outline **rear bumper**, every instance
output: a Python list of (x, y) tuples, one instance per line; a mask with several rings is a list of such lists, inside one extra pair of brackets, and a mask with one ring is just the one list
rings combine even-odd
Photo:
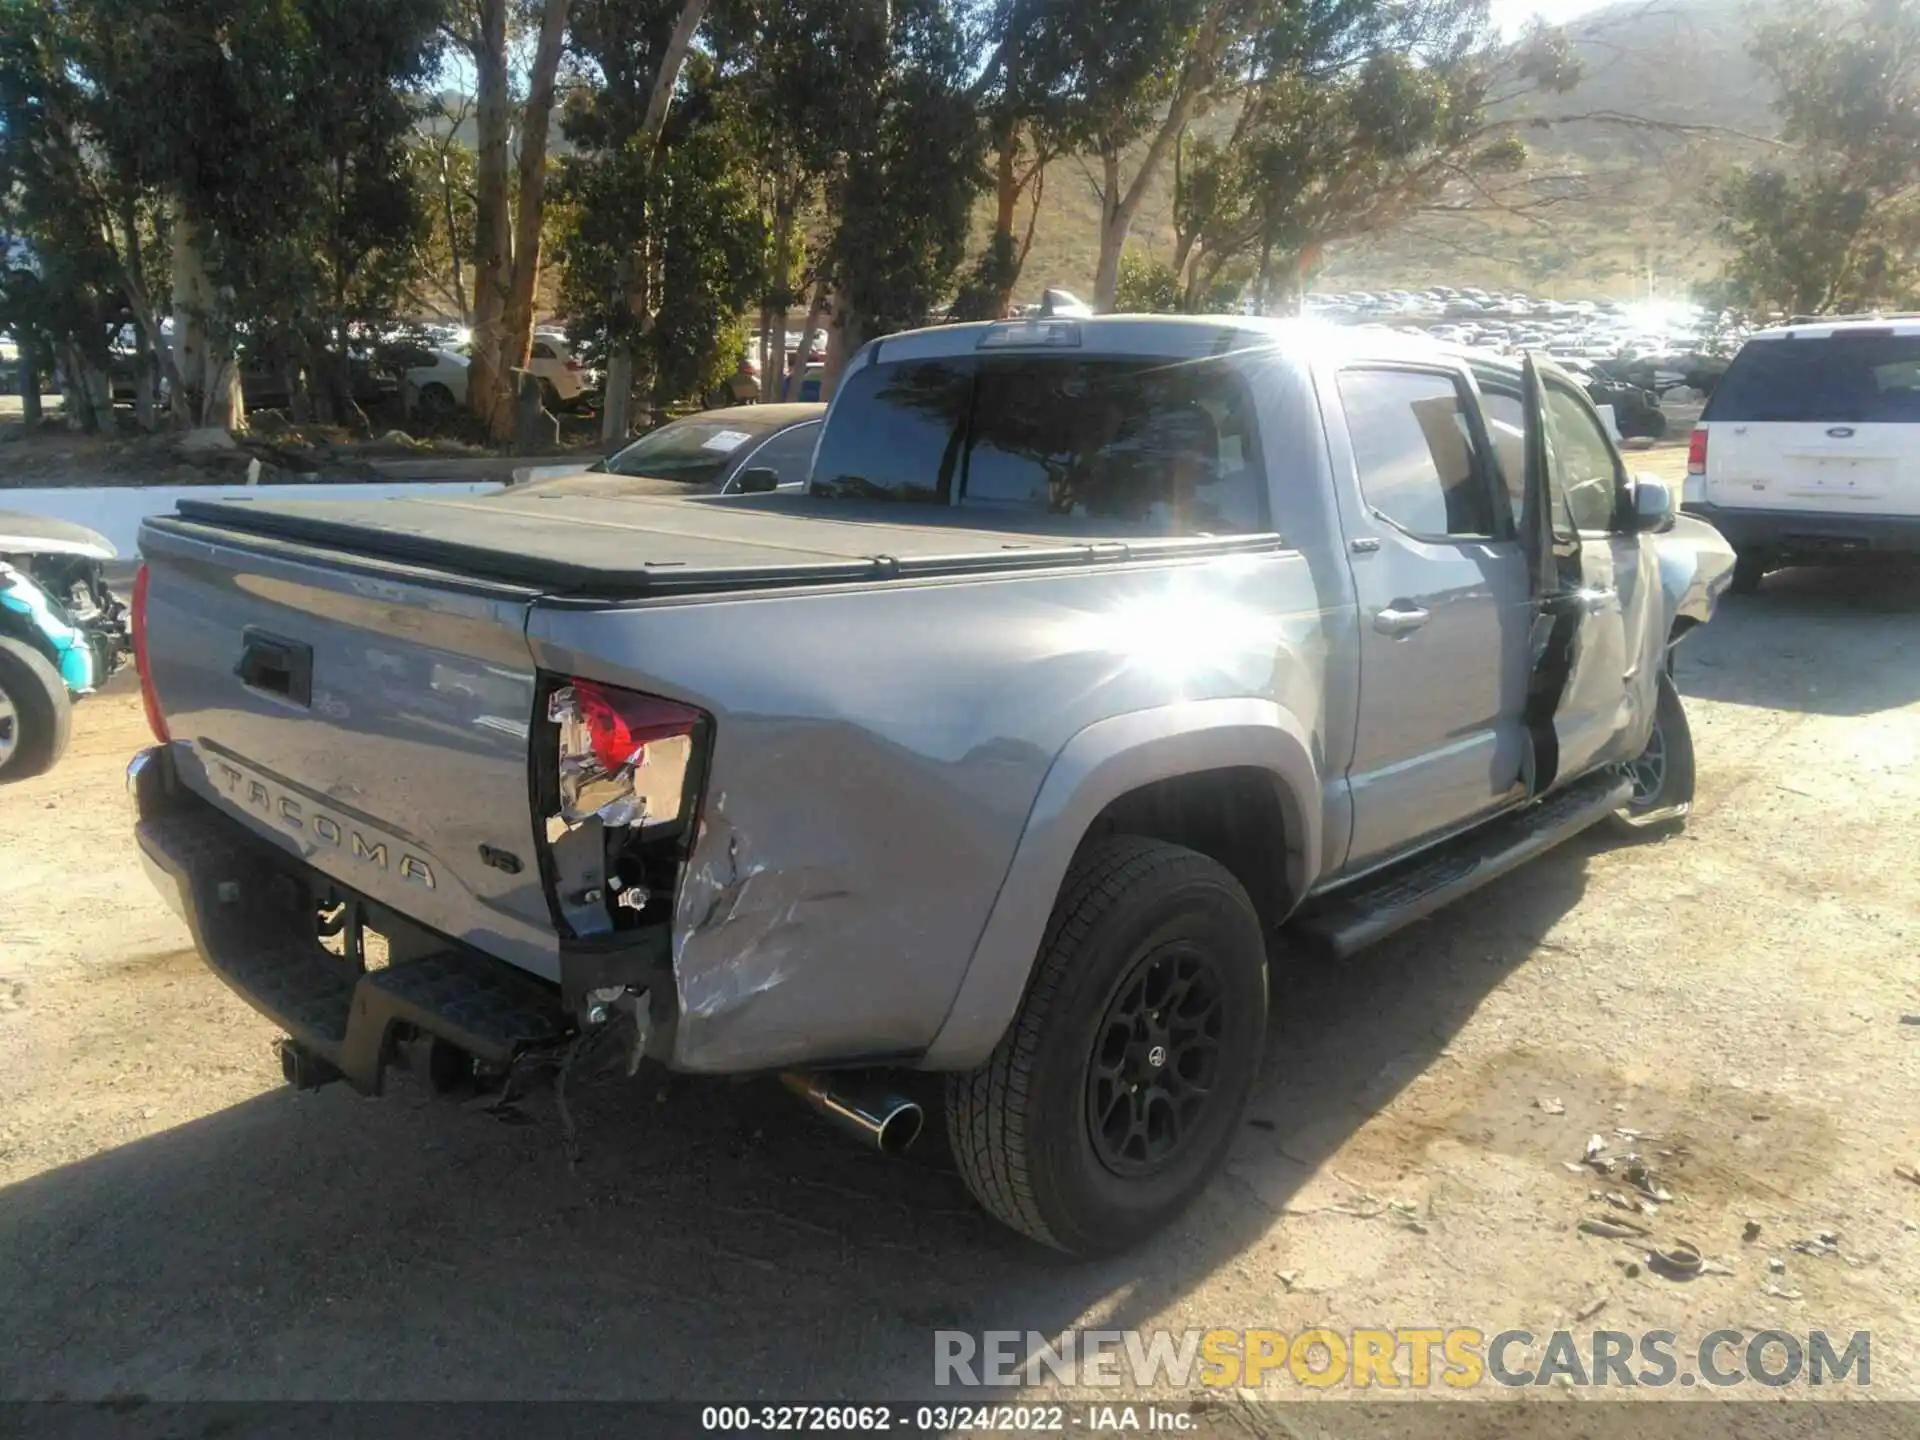
[(1721, 506), (1701, 501), (1683, 505), (1683, 511), (1713, 524), (1737, 550), (1761, 550), (1779, 559), (1805, 562), (1879, 555), (1894, 556), (1920, 556), (1920, 516), (1838, 514)]
[[(651, 995), (650, 1004), (671, 1003), (672, 988), (653, 981), (667, 954), (664, 934), (612, 949), (563, 955), (561, 985), (554, 985), (493, 957), (424, 930), (357, 895), (261, 838), (173, 780), (170, 748), (160, 746), (135, 757), (127, 779), (137, 812), (136, 841), (149, 879), (185, 922), (205, 963), (237, 994), (364, 1093), (379, 1093), (385, 1068), (401, 1041), (428, 1036), (446, 1041), (490, 1067), (506, 1068), (523, 1052), (556, 1044), (572, 1033), (594, 990)], [(321, 945), (315, 924), (320, 904), (342, 903), (390, 941), (388, 964), (366, 969)], [(671, 1044), (672, 1027), (670, 1023), (650, 1025), (649, 1055)]]

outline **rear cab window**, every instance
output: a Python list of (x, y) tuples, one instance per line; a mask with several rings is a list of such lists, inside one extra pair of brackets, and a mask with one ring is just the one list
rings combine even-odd
[(1920, 423), (1920, 335), (1877, 329), (1749, 340), (1719, 381), (1702, 417), (1704, 422), (1769, 423)]
[(1266, 484), (1250, 396), (1240, 375), (1224, 362), (1007, 356), (867, 365), (849, 377), (815, 461), (812, 490), (816, 495), (943, 504), (1005, 516), (1051, 516), (1110, 520), (1156, 535), (1256, 534), (1268, 528)]

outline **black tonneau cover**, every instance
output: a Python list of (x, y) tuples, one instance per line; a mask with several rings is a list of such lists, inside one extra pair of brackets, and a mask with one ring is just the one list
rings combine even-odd
[(747, 497), (684, 497), (519, 493), (509, 489), (496, 494), (355, 501), (249, 499), (180, 501), (182, 520), (583, 597), (620, 598), (1100, 564), (1165, 557), (1278, 549), (1277, 534), (1167, 539), (1127, 522), (1017, 515), (998, 523), (989, 513), (896, 503), (868, 503), (779, 494)]

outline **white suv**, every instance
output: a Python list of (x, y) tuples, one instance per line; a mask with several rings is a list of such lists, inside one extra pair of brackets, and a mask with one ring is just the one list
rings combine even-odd
[(1682, 507), (1716, 526), (1737, 551), (1734, 590), (1751, 593), (1770, 569), (1793, 564), (1823, 564), (1894, 555), (1920, 556), (1920, 315), (1880, 319), (1808, 322), (1757, 332), (1748, 339), (1717, 385), (1692, 438)]

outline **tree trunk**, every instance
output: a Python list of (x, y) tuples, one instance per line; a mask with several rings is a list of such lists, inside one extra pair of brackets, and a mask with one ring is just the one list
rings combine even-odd
[(506, 44), (507, 0), (480, 0), (479, 46), (474, 53), (477, 96), (477, 164), (476, 253), (467, 394), (468, 409), (492, 432), (495, 409), (505, 402), (499, 364), (512, 262), (509, 205), (509, 83)]
[(679, 74), (698, 28), (708, 8), (709, 0), (685, 0), (664, 54), (652, 88), (639, 136), (642, 146), (651, 151), (660, 136)]
[(1207, 13), (1188, 58), (1185, 74), (1129, 185), (1123, 194), (1119, 186), (1119, 148), (1104, 143), (1102, 213), (1099, 259), (1096, 272), (1094, 310), (1103, 312), (1111, 310), (1117, 291), (1119, 258), (1148, 187), (1184, 133), (1205, 89), (1205, 78), (1224, 41), (1223, 16), (1218, 10)]
[[(636, 283), (633, 277), (640, 273), (636, 255), (623, 262), (622, 282), (618, 288), (628, 308), (629, 338), (615, 344), (609, 357), (601, 438), (609, 447), (624, 441), (630, 429), (632, 391), (635, 375), (635, 353), (639, 337), (651, 326), (647, 308), (648, 291), (643, 278)], [(685, 0), (655, 77), (636, 143), (650, 158), (662, 132), (677, 79), (710, 0)]]
[(31, 430), (37, 427), (43, 419), (43, 412), (39, 378), (42, 364), (38, 338), (34, 333), (23, 328), (20, 334), (18, 362), (18, 381), (22, 404), (22, 417), (25, 428)]
[(609, 354), (605, 377), (602, 416), (602, 444), (609, 454), (627, 440), (631, 425), (631, 402), (635, 373), (633, 349), (630, 343), (622, 343), (615, 346)]
[(112, 378), (107, 368), (85, 361), (82, 371), (87, 400), (93, 415), (92, 429), (104, 435), (114, 435), (117, 430), (113, 407)]
[(801, 339), (796, 355), (792, 387), (782, 392), (782, 399), (797, 402), (800, 398), (800, 383), (827, 318), (830, 300), (830, 291), (825, 279), (816, 282), (805, 321), (801, 329)]
[(57, 380), (61, 394), (63, 419), (67, 429), (84, 433), (94, 428), (95, 418), (84, 392), (84, 373), (77, 349), (69, 340), (57, 344)]
[(786, 360), (786, 336), (792, 297), (788, 292), (789, 258), (795, 214), (795, 203), (790, 180), (784, 170), (784, 146), (776, 136), (776, 190), (772, 247), (774, 279), (770, 292), (761, 307), (761, 402), (771, 403), (782, 399)]
[(1130, 231), (1132, 212), (1124, 207), (1119, 188), (1119, 157), (1117, 151), (1110, 149), (1102, 155), (1103, 185), (1098, 255), (1092, 305), (1097, 312), (1111, 312), (1117, 296), (1119, 259)]
[(143, 433), (152, 433), (157, 426), (155, 369), (151, 352), (146, 346), (143, 338), (138, 348), (134, 387), (136, 423)]
[(123, 289), (135, 316), (139, 333), (144, 343), (149, 366), (167, 386), (167, 398), (171, 413), (177, 418), (184, 418), (183, 387), (175, 358), (174, 346), (167, 342), (144, 286), (140, 273), (123, 257), (117, 257)]
[[(156, 424), (155, 408), (156, 370), (154, 351), (145, 326), (136, 320), (134, 397), (136, 422), (142, 433), (152, 433)], [(126, 266), (134, 275), (142, 274), (144, 269), (135, 202), (130, 191), (123, 200), (120, 223), (126, 237)]]
[(833, 300), (833, 315), (827, 331), (827, 353), (823, 372), (820, 396), (821, 401), (831, 400), (853, 354), (858, 351), (864, 340), (864, 325), (861, 317), (847, 301), (843, 293), (836, 293)]
[(989, 240), (989, 253), (998, 261), (999, 267), (994, 277), (993, 320), (1004, 315), (1018, 279), (1020, 260), (1014, 237), (1014, 227), (1021, 187), (1017, 167), (1020, 145), (1020, 131), (1018, 125), (1005, 125), (996, 139), (994, 230)]
[(443, 150), (441, 157), (441, 196), (451, 264), (451, 291), (462, 327), (469, 325), (471, 320), (455, 206), (455, 189), (448, 156)]
[(172, 238), (172, 269), (174, 333), (174, 413), (189, 425), (233, 429), (244, 428), (244, 408), (230, 330), (211, 277), (206, 268), (199, 224), (183, 211), (176, 216)]
[[(517, 373), (524, 370), (530, 358), (534, 297), (539, 271), (546, 182), (546, 157), (556, 78), (571, 0), (546, 0), (523, 116), (518, 167), (519, 198), (511, 277), (506, 303), (500, 363), (501, 381), (509, 387), (517, 386)], [(492, 412), (491, 436), (496, 440), (516, 439), (517, 404), (496, 404)]]

